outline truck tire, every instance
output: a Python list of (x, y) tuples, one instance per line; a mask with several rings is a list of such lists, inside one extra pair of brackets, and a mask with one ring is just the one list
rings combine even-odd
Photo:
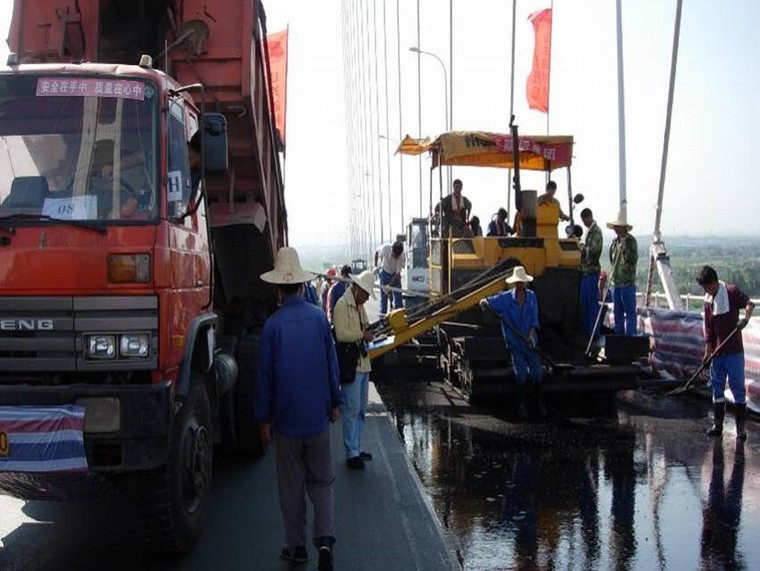
[(200, 378), (193, 378), (190, 391), (180, 410), (175, 414), (170, 431), (169, 448), (166, 464), (158, 468), (138, 473), (136, 477), (136, 492), (141, 535), (146, 548), (152, 551), (176, 554), (186, 553), (192, 548), (198, 537), (207, 507), (211, 488), (213, 456), (213, 443), (210, 406), (207, 394)]
[[(221, 441), (216, 449), (222, 456), (229, 457), (238, 454), (238, 446), (235, 422), (235, 412), (234, 385), (233, 388), (219, 396), (219, 426)], [(222, 335), (219, 340), (219, 346), (222, 352), (233, 357), (236, 355), (237, 339), (234, 335)]]
[(256, 385), (259, 349), (260, 343), (260, 331), (244, 335), (238, 345), (237, 352), (237, 359), (239, 367), (238, 378), (233, 390), (234, 406), (233, 414), (238, 452), (244, 455), (256, 457), (263, 455), (267, 448), (262, 441), (258, 424), (254, 422), (254, 406), (256, 394)]

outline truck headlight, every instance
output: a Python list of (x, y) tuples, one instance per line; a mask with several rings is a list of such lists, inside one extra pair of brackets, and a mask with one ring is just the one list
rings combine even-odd
[(120, 338), (120, 356), (128, 358), (144, 358), (148, 356), (149, 352), (149, 344), (150, 342), (148, 334), (142, 333), (137, 334), (123, 334)]
[(116, 339), (114, 335), (92, 335), (86, 338), (86, 356), (91, 359), (114, 359), (116, 356)]

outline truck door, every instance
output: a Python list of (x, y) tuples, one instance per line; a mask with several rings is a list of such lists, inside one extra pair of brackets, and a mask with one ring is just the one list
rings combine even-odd
[[(210, 298), (210, 254), (205, 205), (198, 194), (199, 190), (193, 187), (188, 152), (188, 141), (191, 130), (197, 128), (197, 121), (191, 120), (182, 98), (170, 98), (168, 102), (166, 200), (168, 252), (169, 263), (167, 268), (169, 285), (166, 294), (167, 323), (171, 323), (171, 362), (178, 363), (181, 358), (182, 345), (180, 341), (185, 339), (190, 321), (202, 313)], [(200, 199), (200, 206), (196, 209), (196, 204)]]

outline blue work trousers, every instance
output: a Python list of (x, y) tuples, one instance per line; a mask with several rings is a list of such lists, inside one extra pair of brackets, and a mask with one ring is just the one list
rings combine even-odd
[(598, 337), (598, 326), (595, 331), (595, 326), (600, 307), (598, 287), (599, 277), (599, 272), (591, 274), (582, 274), (580, 285), (580, 299), (581, 321), (584, 331), (590, 338), (593, 332), (593, 338)]
[(342, 407), (343, 436), (346, 459), (358, 456), (362, 451), (362, 436), (368, 399), (368, 392), (369, 372), (357, 372), (353, 383), (342, 384), (341, 387), (345, 401)]
[(714, 403), (724, 402), (725, 398), (724, 394), (726, 379), (733, 395), (735, 404), (745, 404), (746, 400), (745, 377), (744, 372), (745, 364), (744, 353), (735, 353), (715, 356), (711, 362), (710, 371), (712, 394), (712, 399)]
[(635, 336), (637, 332), (636, 299), (636, 289), (635, 285), (627, 285), (625, 286), (614, 286), (613, 291), (614, 321), (616, 335), (622, 335)]
[[(388, 286), (394, 277), (394, 274), (389, 273), (382, 269), (379, 274), (381, 287), (380, 292), (380, 306), (379, 313), (380, 317), (384, 316), (392, 309), (397, 309), (402, 307), (402, 294), (400, 291), (388, 292), (381, 286)], [(399, 283), (395, 283), (391, 286), (399, 289), (401, 285), (399, 279)], [(392, 307), (387, 306), (392, 303)]]
[(522, 387), (529, 382), (535, 384), (540, 383), (542, 378), (541, 360), (537, 352), (524, 347), (512, 346), (508, 346), (512, 356), (512, 362), (516, 380), (518, 387)]

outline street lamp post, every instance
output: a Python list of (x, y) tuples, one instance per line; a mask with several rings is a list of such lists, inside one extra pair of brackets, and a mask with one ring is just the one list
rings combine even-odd
[[(408, 50), (415, 53), (427, 55), (433, 57), (440, 65), (443, 72), (444, 84), (445, 108), (445, 131), (448, 131), (450, 126), (449, 123), (449, 88), (448, 73), (445, 65), (441, 58), (434, 53), (423, 50), (416, 46), (412, 46)], [(447, 183), (449, 191), (451, 187), (451, 170), (449, 166), (447, 169)]]

